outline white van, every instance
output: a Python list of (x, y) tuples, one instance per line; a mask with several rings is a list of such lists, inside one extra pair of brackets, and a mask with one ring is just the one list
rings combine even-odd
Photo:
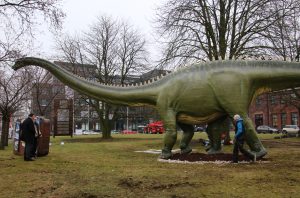
[(296, 135), (294, 136), (299, 136), (300, 132), (300, 128), (296, 125), (286, 125), (284, 128), (283, 126), (282, 133), (287, 135), (289, 136)]

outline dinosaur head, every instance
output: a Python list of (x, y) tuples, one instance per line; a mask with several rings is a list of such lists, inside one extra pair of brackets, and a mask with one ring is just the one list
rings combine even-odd
[(29, 62), (30, 58), (31, 57), (27, 57), (25, 58), (21, 58), (16, 60), (14, 66), (13, 64), (12, 69), (17, 70), (30, 64)]

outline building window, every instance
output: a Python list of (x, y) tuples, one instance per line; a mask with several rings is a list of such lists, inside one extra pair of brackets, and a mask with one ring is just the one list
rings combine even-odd
[(281, 123), (282, 127), (285, 127), (286, 125), (287, 117), (286, 113), (282, 113), (281, 116)]
[(286, 104), (287, 103), (287, 99), (286, 95), (282, 94), (280, 96), (280, 104)]
[(274, 95), (270, 95), (270, 101), (272, 105), (276, 104), (276, 97)]
[(291, 124), (294, 125), (298, 125), (298, 113), (294, 112), (292, 113), (291, 114)]
[(256, 127), (262, 125), (263, 125), (263, 114), (256, 114), (255, 117), (255, 123)]
[(278, 126), (278, 119), (276, 114), (272, 114), (272, 123), (273, 127), (277, 128)]
[(256, 106), (260, 106), (261, 104), (261, 99), (262, 98), (258, 97), (256, 99)]

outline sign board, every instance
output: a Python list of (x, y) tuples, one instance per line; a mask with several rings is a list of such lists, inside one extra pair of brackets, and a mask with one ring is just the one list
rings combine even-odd
[(25, 143), (23, 142), (19, 139), (20, 137), (20, 129), (21, 121), (17, 121), (15, 125), (14, 137), (13, 144), (13, 150), (14, 154), (19, 155), (23, 155), (24, 151)]
[(73, 136), (74, 129), (73, 110), (73, 100), (71, 99), (55, 99), (54, 102), (54, 114), (55, 112), (54, 121), (54, 137), (57, 136), (69, 136), (67, 135)]

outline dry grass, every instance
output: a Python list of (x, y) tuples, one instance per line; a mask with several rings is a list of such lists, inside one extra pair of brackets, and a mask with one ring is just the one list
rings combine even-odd
[[(158, 155), (133, 152), (138, 150), (161, 149), (163, 135), (138, 134), (136, 135), (114, 135), (114, 139), (104, 141), (97, 135), (74, 137), (57, 137), (51, 139), (52, 145), (48, 156), (39, 158), (36, 162), (24, 162), (21, 156), (12, 155), (12, 145), (4, 151), (0, 151), (0, 197), (25, 197), (47, 197), (57, 198), (86, 197), (90, 198), (103, 197), (186, 197), (190, 198), (199, 197), (300, 197), (300, 138), (282, 139), (273, 139), (274, 135), (260, 135), (269, 153), (267, 157), (270, 163), (230, 164), (219, 165), (215, 164), (198, 165), (194, 164), (174, 164), (157, 162)], [(204, 152), (204, 147), (197, 142), (199, 138), (205, 137), (205, 133), (196, 133), (193, 139), (193, 147), (199, 152)], [(226, 146), (223, 151), (232, 152), (232, 146)], [(65, 145), (60, 145), (60, 141), (64, 141)]]

